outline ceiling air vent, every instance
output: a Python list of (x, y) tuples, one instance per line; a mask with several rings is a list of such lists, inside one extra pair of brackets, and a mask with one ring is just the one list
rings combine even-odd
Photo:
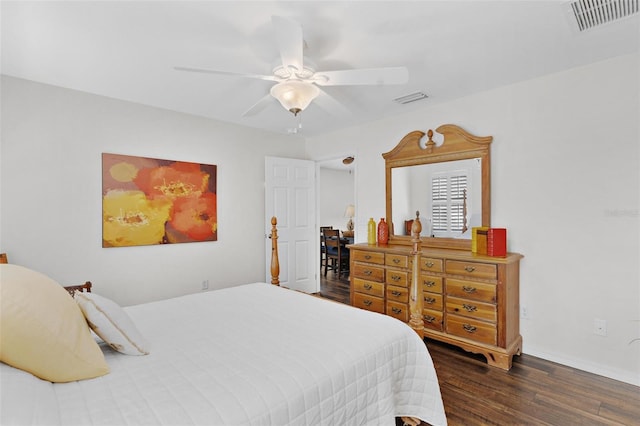
[(639, 12), (639, 0), (577, 0), (569, 3), (570, 14), (575, 20), (579, 31), (583, 31), (628, 17)]
[(428, 95), (422, 92), (416, 92), (411, 94), (394, 99), (394, 101), (400, 104), (406, 104), (424, 99), (425, 99), (429, 96)]

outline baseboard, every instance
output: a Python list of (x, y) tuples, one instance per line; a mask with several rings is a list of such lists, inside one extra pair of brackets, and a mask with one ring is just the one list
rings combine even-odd
[(534, 348), (527, 347), (524, 353), (533, 356), (584, 371), (637, 386), (640, 386), (640, 375), (634, 372), (617, 369), (607, 366), (582, 360), (567, 357), (560, 354), (551, 353), (537, 350)]

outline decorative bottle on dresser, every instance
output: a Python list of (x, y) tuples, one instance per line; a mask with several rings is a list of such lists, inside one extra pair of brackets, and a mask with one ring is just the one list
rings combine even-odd
[(389, 235), (389, 231), (388, 224), (386, 223), (384, 218), (381, 218), (379, 223), (378, 224), (377, 232), (378, 234), (378, 244), (382, 245), (386, 245), (388, 243)]
[(368, 222), (368, 224), (367, 243), (370, 245), (375, 245), (376, 243), (376, 224), (373, 218), (370, 218)]

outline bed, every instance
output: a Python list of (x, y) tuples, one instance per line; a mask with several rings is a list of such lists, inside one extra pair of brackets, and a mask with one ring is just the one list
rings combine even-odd
[[(352, 425), (359, 424), (394, 425), (397, 417), (414, 422), (420, 419), (433, 425), (447, 424), (436, 374), (424, 342), (409, 326), (395, 319), (265, 283), (254, 283), (121, 308), (136, 333), (133, 339), (142, 341), (139, 356), (123, 354), (89, 332), (110, 371), (93, 378), (53, 383), (2, 362), (0, 366), (0, 425), (142, 425)], [(277, 281), (277, 238), (277, 232), (272, 240), (275, 261), (272, 265), (273, 281)], [(13, 269), (2, 269), (3, 300), (7, 279)], [(74, 293), (77, 298), (100, 297), (94, 293)], [(4, 358), (8, 343), (4, 339), (0, 351)], [(77, 307), (82, 305), (64, 293)], [(3, 328), (9, 323), (3, 315)], [(91, 290), (90, 283), (80, 290)], [(93, 319), (86, 315), (89, 324), (93, 325)]]

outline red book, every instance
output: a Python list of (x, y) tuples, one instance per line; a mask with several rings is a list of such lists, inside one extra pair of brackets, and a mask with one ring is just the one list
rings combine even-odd
[(487, 232), (487, 255), (497, 257), (506, 257), (507, 252), (506, 229), (504, 228), (489, 228)]

